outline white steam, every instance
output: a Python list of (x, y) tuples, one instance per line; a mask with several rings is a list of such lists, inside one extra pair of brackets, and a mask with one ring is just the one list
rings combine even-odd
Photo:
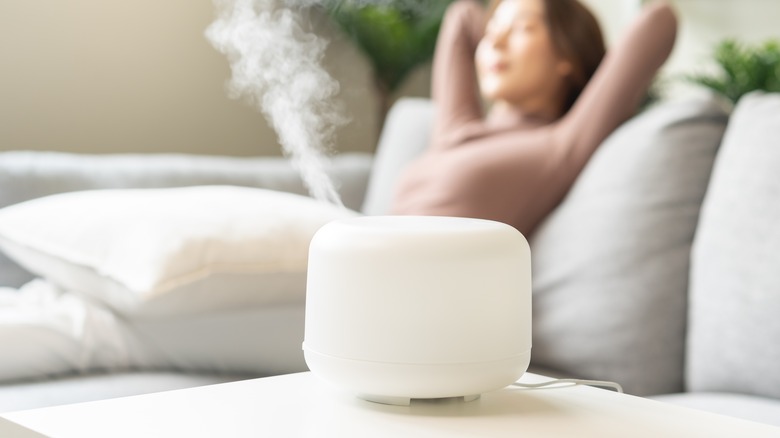
[(340, 86), (320, 65), (328, 42), (309, 31), (303, 12), (312, 7), (329, 7), (399, 6), (411, 11), (421, 11), (439, 0), (214, 0), (217, 18), (206, 30), (206, 36), (215, 48), (227, 56), (233, 73), (228, 85), (230, 98), (246, 98), (264, 114), (277, 133), (284, 152), (300, 172), (304, 183), (314, 198), (342, 205), (340, 198), (325, 170), (328, 159), (327, 151), (332, 144), (334, 132), (348, 121), (340, 104), (335, 98)]
[(230, 98), (246, 98), (264, 114), (276, 132), (285, 153), (300, 172), (304, 183), (314, 198), (342, 206), (340, 198), (325, 170), (328, 159), (326, 152), (331, 145), (334, 131), (348, 121), (335, 98), (340, 85), (319, 65), (328, 42), (307, 30), (299, 9), (320, 3), (313, 0), (294, 0), (282, 4), (275, 0), (214, 0), (218, 18), (206, 29), (206, 36), (215, 48), (226, 55), (230, 63), (232, 74), (228, 87)]
[(282, 0), (287, 6), (301, 8), (315, 6), (329, 6), (346, 5), (352, 7), (356, 7), (360, 8), (366, 6), (391, 6), (404, 8), (411, 11), (421, 11), (430, 7), (434, 3), (438, 0)]

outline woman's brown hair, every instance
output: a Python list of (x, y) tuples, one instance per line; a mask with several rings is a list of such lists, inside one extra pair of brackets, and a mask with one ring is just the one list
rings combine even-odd
[[(568, 77), (570, 86), (565, 104), (566, 111), (572, 106), (595, 72), (604, 56), (606, 51), (603, 35), (599, 23), (591, 11), (577, 0), (542, 0), (545, 8), (545, 18), (551, 37), (554, 46), (560, 55), (571, 63), (572, 71)], [(499, 3), (512, 0), (492, 0), (489, 9), (488, 17), (492, 16)]]

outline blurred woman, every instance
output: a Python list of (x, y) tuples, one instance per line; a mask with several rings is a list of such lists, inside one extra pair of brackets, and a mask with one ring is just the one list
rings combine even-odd
[[(491, 219), (510, 224), (527, 236), (562, 199), (598, 145), (616, 128), (635, 113), (658, 70), (671, 53), (676, 35), (677, 21), (673, 10), (665, 3), (655, 3), (646, 7), (615, 46), (606, 54), (602, 34), (596, 19), (588, 9), (576, 0), (494, 0), (487, 11), (475, 0), (460, 0), (451, 5), (443, 21), (434, 59), (431, 95), (435, 103), (435, 119), (430, 148), (406, 169), (399, 181), (393, 207), (394, 214), (443, 215)], [(489, 111), (483, 111), (483, 102), (489, 102)]]

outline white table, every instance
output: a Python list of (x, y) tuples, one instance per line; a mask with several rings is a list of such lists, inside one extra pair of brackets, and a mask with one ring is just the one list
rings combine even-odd
[[(413, 401), (412, 406), (389, 406), (364, 401), (329, 386), (310, 373), (295, 374), (108, 400), (9, 413), (0, 416), (0, 437), (37, 437), (42, 435), (57, 437), (239, 437), (243, 436), (290, 437), (563, 437), (780, 437), (780, 428), (680, 407), (591, 387), (571, 386), (531, 390), (512, 387), (485, 394), (476, 401), (453, 400)], [(535, 382), (546, 379), (527, 373), (521, 381)]]

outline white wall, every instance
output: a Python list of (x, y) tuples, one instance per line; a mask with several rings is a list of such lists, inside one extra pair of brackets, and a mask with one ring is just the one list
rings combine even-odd
[[(25, 149), (96, 152), (188, 152), (207, 154), (253, 155), (278, 154), (279, 150), (275, 135), (261, 115), (244, 103), (231, 100), (226, 96), (224, 85), (229, 76), (229, 68), (223, 56), (211, 47), (202, 33), (214, 18), (212, 0), (3, 0), (0, 6), (0, 150)], [(376, 134), (376, 104), (371, 88), (371, 74), (367, 63), (323, 16), (312, 16), (321, 31), (333, 39), (326, 60), (327, 67), (342, 84), (341, 97), (355, 120), (338, 133), (338, 150), (373, 150)], [(427, 78), (423, 72), (406, 88), (409, 94), (427, 94)]]
[(673, 0), (681, 16), (680, 34), (676, 49), (670, 62), (668, 70), (674, 72), (688, 72), (709, 67), (713, 46), (722, 39), (732, 37), (750, 43), (762, 42), (769, 38), (780, 39), (780, 0)]
[[(663, 75), (670, 80), (672, 92), (681, 92), (685, 94), (688, 90), (676, 78), (683, 74), (712, 71), (715, 67), (711, 60), (712, 50), (716, 43), (725, 38), (733, 37), (748, 43), (762, 42), (769, 38), (780, 39), (780, 0), (667, 0), (677, 9), (680, 25), (676, 47), (664, 69)], [(583, 0), (598, 15), (606, 34), (608, 41), (612, 42), (619, 36), (622, 29), (641, 6), (642, 0)]]

